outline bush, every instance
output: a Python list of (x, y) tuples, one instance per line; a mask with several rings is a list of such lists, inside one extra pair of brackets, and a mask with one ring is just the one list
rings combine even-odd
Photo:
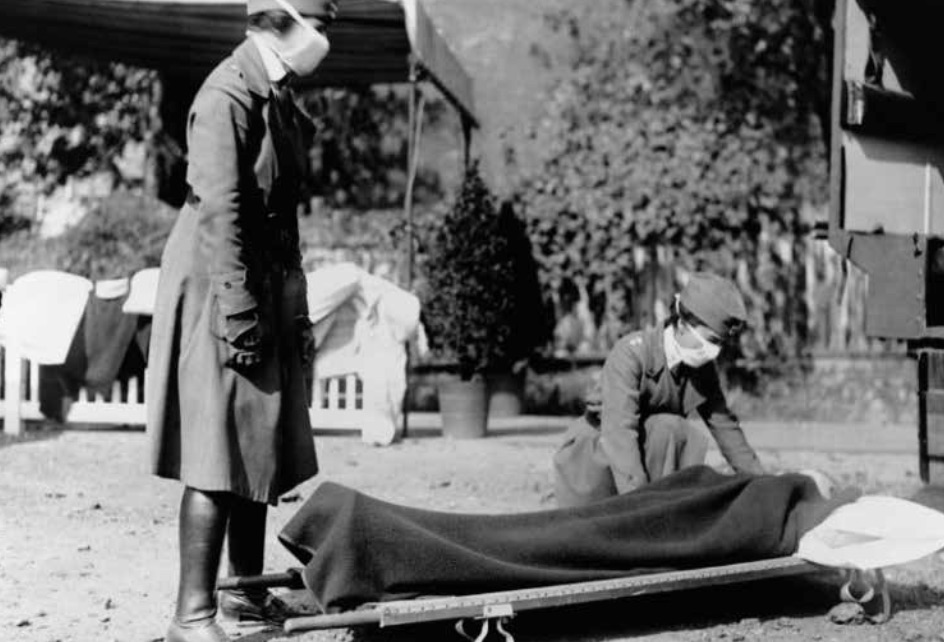
[(547, 345), (552, 337), (554, 326), (554, 316), (543, 298), (539, 276), (539, 271), (525, 222), (517, 215), (511, 202), (505, 201), (499, 209), (499, 234), (508, 240), (511, 263), (513, 288), (511, 294), (511, 309), (506, 318), (510, 326), (507, 347), (505, 351), (505, 363), (501, 364), (502, 369), (510, 367), (515, 370), (521, 368), (534, 353)]
[(58, 269), (96, 280), (129, 276), (140, 269), (159, 266), (162, 251), (177, 211), (151, 197), (127, 191), (118, 191), (98, 201), (80, 222), (54, 241), (59, 247)]
[(0, 208), (0, 239), (19, 231), (28, 229), (31, 224), (30, 219), (14, 213), (5, 212)]
[[(310, 172), (305, 188), (312, 193), (321, 195), (327, 205), (334, 208), (387, 209), (401, 206), (405, 194), (409, 130), (408, 117), (409, 93), (398, 87), (327, 88), (304, 92), (302, 98), (306, 110), (312, 118), (315, 132), (309, 152)], [(444, 195), (441, 185), (445, 173), (443, 167), (432, 167), (420, 164), (413, 189), (416, 204), (436, 201)], [(435, 94), (426, 102), (424, 145), (443, 127), (447, 111), (446, 100)]]
[(512, 322), (515, 311), (515, 269), (512, 246), (505, 232), (492, 195), (482, 179), (477, 164), (473, 164), (466, 173), (456, 201), (434, 232), (423, 266), (426, 282), (423, 319), (432, 352), (441, 359), (457, 363), (463, 380), (507, 364), (512, 357)]

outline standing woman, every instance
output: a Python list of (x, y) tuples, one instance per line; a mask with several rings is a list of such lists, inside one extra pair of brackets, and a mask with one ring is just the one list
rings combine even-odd
[[(187, 119), (189, 195), (164, 249), (150, 348), (148, 428), (152, 450), (152, 471), (159, 476), (181, 480), (185, 486), (179, 512), (180, 579), (176, 612), (166, 636), (167, 642), (221, 642), (229, 639), (215, 621), (217, 610), (215, 587), (224, 540), (227, 536), (230, 573), (253, 576), (263, 571), (267, 504), (275, 504), (280, 495), (318, 472), (308, 410), (313, 349), (296, 217), (300, 179), (307, 154), (299, 130), (304, 116), (296, 109), (289, 86), (294, 79), (312, 74), (330, 49), (323, 31), (336, 15), (335, 0), (248, 0), (248, 37), (209, 75), (197, 94)], [(287, 617), (286, 605), (267, 591), (244, 590), (219, 596), (224, 616), (277, 623)]]

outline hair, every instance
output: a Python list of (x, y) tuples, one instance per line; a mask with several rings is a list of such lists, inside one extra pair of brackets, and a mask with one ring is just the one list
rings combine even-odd
[(702, 321), (678, 301), (677, 305), (666, 321), (666, 325), (673, 325), (677, 327), (680, 321), (692, 327), (695, 327), (699, 325), (705, 325)]
[(247, 28), (251, 31), (269, 31), (280, 35), (285, 33), (293, 26), (295, 22), (291, 15), (283, 10), (268, 10), (250, 14), (247, 20)]

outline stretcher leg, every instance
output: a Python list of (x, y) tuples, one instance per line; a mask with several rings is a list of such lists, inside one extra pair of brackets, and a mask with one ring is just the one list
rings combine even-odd
[(842, 602), (861, 605), (866, 617), (873, 623), (879, 623), (886, 622), (891, 617), (891, 601), (887, 583), (881, 569), (866, 571), (855, 569), (845, 571), (845, 581), (840, 589), (840, 598)]
[(484, 642), (487, 637), (489, 632), (490, 622), (494, 619), (496, 631), (502, 636), (505, 642), (515, 642), (514, 638), (510, 632), (505, 628), (505, 623), (511, 618), (508, 616), (500, 616), (495, 618), (481, 618), (481, 626), (479, 634), (473, 638), (465, 629), (465, 619), (458, 620), (455, 625), (455, 629), (459, 635), (469, 642)]
[(496, 629), (504, 638), (505, 642), (515, 642), (513, 636), (504, 628), (504, 624), (508, 618), (499, 618), (496, 622)]

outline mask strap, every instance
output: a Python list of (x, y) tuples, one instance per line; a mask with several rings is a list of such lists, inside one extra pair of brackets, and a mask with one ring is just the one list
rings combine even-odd
[(706, 339), (696, 328), (689, 325), (689, 328), (692, 334), (696, 336), (701, 345), (703, 349), (711, 347), (717, 347), (714, 343)]

